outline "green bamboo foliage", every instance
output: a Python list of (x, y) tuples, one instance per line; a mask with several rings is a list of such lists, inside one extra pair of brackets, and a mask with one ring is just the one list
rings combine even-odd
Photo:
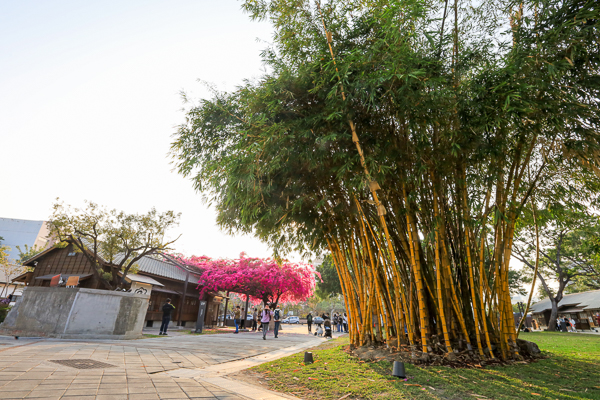
[[(257, 19), (269, 19), (275, 29), (274, 46), (263, 53), (270, 72), (257, 82), (248, 82), (232, 93), (214, 93), (214, 97), (190, 108), (173, 141), (172, 152), (178, 172), (194, 180), (195, 187), (217, 208), (219, 225), (232, 232), (252, 233), (269, 243), (280, 257), (293, 250), (309, 254), (328, 250), (333, 255), (350, 318), (350, 337), (353, 346), (383, 344), (395, 348), (447, 355), (468, 348), (481, 359), (519, 359), (508, 282), (508, 271), (516, 225), (533, 192), (541, 186), (574, 192), (585, 201), (600, 164), (598, 19), (600, 11), (583, 1), (477, 2), (386, 1), (331, 1), (318, 4), (301, 0), (255, 1), (244, 2), (244, 9)], [(566, 168), (578, 173), (567, 189), (557, 175)], [(543, 193), (536, 193), (536, 201), (543, 202)]]

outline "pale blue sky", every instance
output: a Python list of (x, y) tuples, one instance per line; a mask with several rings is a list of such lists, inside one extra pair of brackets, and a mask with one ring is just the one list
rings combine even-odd
[(265, 245), (252, 238), (225, 236), (215, 225), (215, 213), (204, 206), (189, 182), (172, 172), (167, 153), (175, 126), (184, 121), (179, 91), (184, 90), (196, 98), (209, 95), (196, 79), (212, 82), (222, 89), (232, 89), (244, 79), (260, 76), (262, 68), (259, 53), (267, 45), (256, 40), (270, 41), (272, 28), (266, 23), (252, 22), (240, 9), (241, 2), (235, 0), (119, 1), (47, 1), (2, 0), (0, 6), (0, 217), (27, 219), (47, 219), (53, 199), (59, 197), (69, 204), (82, 205), (84, 199), (129, 212), (144, 212), (154, 205), (160, 210), (171, 209), (182, 212), (182, 222), (176, 233), (184, 234), (177, 245), (179, 252), (236, 257), (242, 250), (256, 256), (268, 256), (270, 252)]

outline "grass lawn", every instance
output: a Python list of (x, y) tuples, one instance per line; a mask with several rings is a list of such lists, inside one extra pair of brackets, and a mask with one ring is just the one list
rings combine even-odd
[(202, 333), (196, 333), (192, 330), (187, 330), (182, 333), (184, 333), (194, 335), (218, 334), (231, 333), (235, 332), (235, 328), (218, 328), (214, 329), (213, 328), (209, 329), (203, 329)]
[(534, 333), (521, 333), (520, 338), (536, 342), (547, 358), (532, 363), (469, 369), (454, 369), (446, 367), (417, 367), (406, 363), (407, 381), (391, 377), (392, 363), (385, 361), (369, 363), (360, 361), (348, 356), (342, 349), (348, 342), (347, 338), (336, 339), (312, 350), (315, 364), (302, 365), (303, 353), (298, 354), (252, 368), (248, 372), (258, 384), (267, 383), (271, 389), (292, 394), (303, 399), (378, 399), (565, 399), (600, 399), (600, 335), (592, 335), (546, 332)]

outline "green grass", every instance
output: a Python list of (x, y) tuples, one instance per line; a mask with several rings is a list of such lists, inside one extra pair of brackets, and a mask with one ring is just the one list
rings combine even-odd
[(234, 328), (229, 329), (225, 328), (211, 329), (213, 328), (209, 329), (203, 329), (202, 333), (196, 333), (192, 330), (189, 331), (187, 330), (181, 333), (183, 333), (193, 335), (199, 335), (220, 334), (236, 332)]
[(149, 334), (143, 334), (143, 337), (141, 338), (161, 338), (164, 336), (159, 335)]
[(269, 386), (274, 390), (293, 394), (304, 399), (378, 399), (512, 399), (600, 399), (600, 336), (579, 334), (542, 332), (538, 333), (522, 333), (520, 338), (536, 342), (547, 358), (528, 364), (519, 364), (470, 369), (454, 369), (446, 367), (420, 367), (406, 364), (407, 381), (391, 377), (392, 363), (385, 361), (368, 363), (360, 361), (347, 355), (342, 349), (348, 342), (347, 338), (337, 339), (313, 350), (315, 364), (303, 365), (303, 353), (298, 354), (252, 368), (267, 378)]

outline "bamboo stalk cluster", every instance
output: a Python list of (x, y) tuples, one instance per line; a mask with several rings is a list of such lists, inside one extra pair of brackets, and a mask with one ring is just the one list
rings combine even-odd
[[(484, 223), (474, 224), (471, 219), (464, 171), (457, 178), (455, 190), (450, 197), (442, 190), (434, 175), (420, 187), (407, 188), (407, 184), (401, 182), (401, 197), (381, 196), (380, 204), (387, 210), (385, 216), (356, 196), (352, 198), (357, 211), (352, 219), (347, 219), (343, 230), (332, 227), (327, 243), (339, 274), (350, 320), (350, 335), (353, 346), (369, 345), (386, 341), (391, 346), (416, 345), (424, 352), (450, 353), (454, 350), (475, 349), (481, 358), (495, 358), (494, 351), (503, 359), (519, 356), (508, 281), (508, 272), (515, 221), (509, 218), (490, 218), (490, 213), (494, 208), (502, 214), (515, 215), (514, 205), (507, 207), (502, 183), (497, 190), (495, 207), (489, 207), (490, 192), (487, 193), (486, 209), (482, 211)], [(422, 203), (418, 204), (411, 198), (418, 193)]]

